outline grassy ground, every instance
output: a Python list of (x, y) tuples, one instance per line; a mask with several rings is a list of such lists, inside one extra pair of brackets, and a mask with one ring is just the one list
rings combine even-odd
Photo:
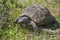
[[(56, 19), (59, 24), (60, 27), (60, 0), (51, 0), (53, 1), (49, 0), (32, 0), (34, 1), (30, 0), (12, 0), (14, 1), (11, 0), (0, 0), (0, 14), (1, 14), (5, 11), (7, 11), (9, 15), (10, 16), (7, 16), (9, 20), (10, 21), (6, 22), (8, 25), (4, 27), (6, 28), (2, 29), (0, 28), (0, 40), (60, 40), (60, 35), (56, 35), (58, 34), (54, 35), (48, 34), (47, 32), (43, 31), (42, 30), (39, 36), (34, 35), (32, 30), (24, 29), (25, 28), (20, 28), (18, 25), (14, 26), (13, 21), (13, 20), (19, 16), (23, 9), (31, 4), (39, 4), (40, 3), (47, 7), (50, 11), (53, 16), (55, 16)], [(3, 17), (1, 21), (0, 19), (0, 26), (1, 28), (1, 25), (6, 21), (3, 21), (4, 17)], [(2, 2), (4, 1), (4, 3)]]

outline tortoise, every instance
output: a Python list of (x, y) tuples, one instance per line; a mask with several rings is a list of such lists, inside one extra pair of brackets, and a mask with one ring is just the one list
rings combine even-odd
[[(41, 4), (33, 4), (25, 8), (19, 16), (20, 17), (16, 18), (14, 22), (21, 25), (21, 24), (25, 24), (24, 25), (28, 27), (30, 25), (32, 26), (35, 33), (38, 34), (39, 33), (38, 29), (39, 31), (38, 26), (48, 24), (52, 24), (53, 22), (53, 25), (56, 21), (54, 17), (53, 17), (48, 9), (49, 8), (47, 8)], [(27, 26), (27, 25), (28, 25), (28, 26)]]

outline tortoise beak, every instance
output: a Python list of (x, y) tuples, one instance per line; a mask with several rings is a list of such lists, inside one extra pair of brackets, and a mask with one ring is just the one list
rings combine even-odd
[(16, 19), (12, 21), (14, 22), (12, 23), (17, 23), (18, 21), (18, 19)]

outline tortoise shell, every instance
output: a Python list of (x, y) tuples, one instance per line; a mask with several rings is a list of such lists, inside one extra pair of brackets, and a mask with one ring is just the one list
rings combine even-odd
[(28, 17), (33, 21), (39, 25), (41, 25), (51, 23), (54, 21), (54, 18), (51, 14), (47, 8), (40, 4), (34, 4), (32, 5), (31, 5), (25, 8), (20, 15), (20, 17), (23, 16), (27, 16)]

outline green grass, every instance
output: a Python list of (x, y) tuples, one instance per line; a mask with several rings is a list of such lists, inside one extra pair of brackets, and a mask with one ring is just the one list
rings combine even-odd
[[(1, 0), (0, 3), (1, 4), (0, 7), (0, 15), (5, 11), (7, 11), (8, 15), (9, 14), (7, 18), (9, 19), (8, 23), (7, 21), (4, 21), (5, 15), (0, 21), (0, 39), (3, 40), (60, 40), (60, 36), (59, 35), (55, 36), (56, 35), (51, 35), (44, 31), (41, 31), (40, 35), (39, 33), (39, 36), (34, 35), (34, 32), (31, 30), (25, 29), (18, 26), (19, 25), (14, 26), (13, 21), (15, 18), (19, 17), (19, 16), (24, 8), (25, 8), (31, 4), (37, 4), (41, 3), (49, 9), (51, 13), (55, 16), (57, 21), (59, 24), (60, 27), (60, 18), (59, 14), (60, 12), (58, 12), (59, 8), (60, 8), (60, 4), (58, 2), (60, 2), (59, 0), (57, 2), (56, 4), (52, 3), (54, 2), (50, 3), (52, 1), (39, 0), (31, 1), (33, 0), (24, 0), (26, 1), (22, 0), (19, 1), (15, 0), (11, 1), (13, 0), (3, 0), (3, 1)], [(6, 22), (7, 26), (6, 25), (4, 29), (1, 29), (1, 25), (5, 22)], [(2, 2), (4, 1), (4, 3)], [(3, 9), (3, 7), (4, 7), (4, 8)], [(5, 14), (6, 14), (6, 13), (5, 12)]]

